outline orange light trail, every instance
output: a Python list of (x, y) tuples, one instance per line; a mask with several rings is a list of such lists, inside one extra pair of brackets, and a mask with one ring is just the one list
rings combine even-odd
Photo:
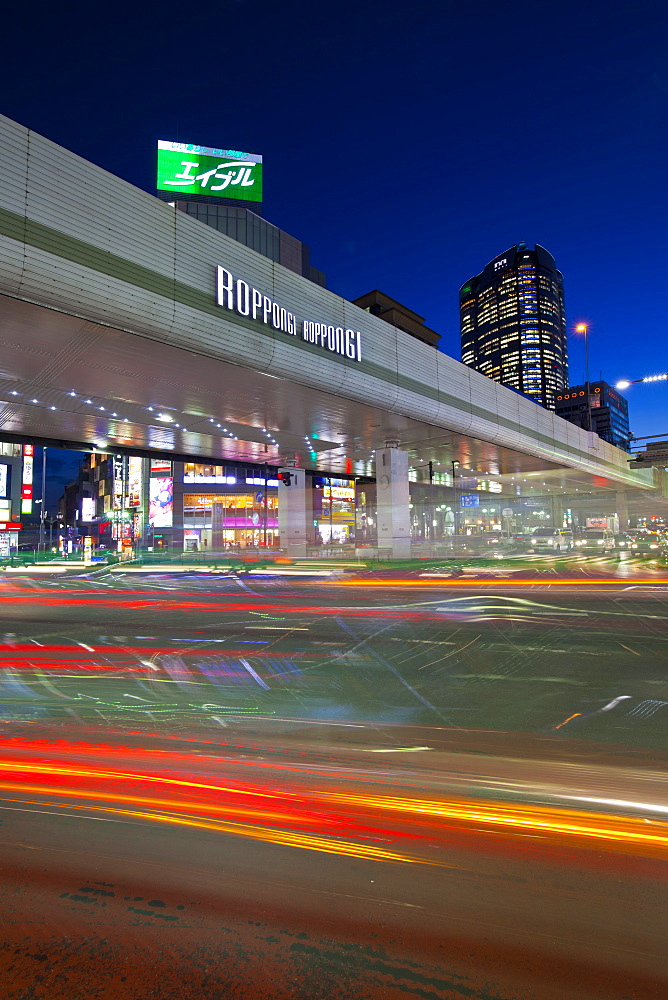
[[(65, 809), (76, 815), (81, 812), (191, 827), (304, 849), (383, 861), (451, 866), (439, 860), (456, 839), (502, 834), (511, 842), (530, 835), (551, 844), (655, 858), (665, 857), (668, 846), (668, 823), (608, 813), (533, 804), (448, 797), (440, 799), (361, 792), (337, 791), (315, 787), (312, 779), (291, 791), (275, 784), (278, 765), (264, 775), (255, 770), (256, 782), (238, 778), (200, 778), (183, 772), (186, 768), (236, 765), (245, 770), (246, 762), (196, 757), (183, 753), (138, 754), (142, 766), (119, 767), (112, 758), (120, 756), (120, 748), (91, 744), (69, 746), (71, 758), (95, 754), (97, 761), (64, 760), (65, 746), (34, 741), (29, 748), (20, 740), (6, 742), (0, 766), (6, 780), (0, 780), (4, 801)], [(180, 764), (180, 770), (157, 773), (149, 766), (161, 761)], [(50, 761), (26, 756), (39, 748), (57, 758)], [(372, 841), (387, 841), (394, 849), (382, 847)], [(349, 781), (348, 775), (342, 772), (337, 780)]]

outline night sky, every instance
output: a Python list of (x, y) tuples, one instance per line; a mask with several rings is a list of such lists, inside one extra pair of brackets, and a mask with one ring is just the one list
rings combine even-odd
[[(668, 371), (668, 337), (663, 303), (666, 265), (665, 210), (668, 92), (668, 6), (663, 2), (525, 2), (336, 2), (308, 4), (291, 0), (225, 0), (201, 5), (168, 1), (136, 8), (66, 4), (11, 5), (4, 15), (0, 89), (3, 113), (148, 191), (154, 191), (155, 144), (159, 138), (263, 153), (265, 168), (265, 217), (310, 245), (313, 264), (327, 273), (329, 288), (350, 299), (378, 287), (425, 317), (427, 325), (442, 333), (441, 349), (459, 359), (458, 288), (491, 259), (521, 240), (546, 246), (564, 275), (569, 331), (582, 319), (590, 323), (591, 374), (612, 381)], [(628, 389), (632, 429), (636, 435), (668, 433), (668, 383)], [(571, 382), (584, 380), (583, 339), (570, 332)]]

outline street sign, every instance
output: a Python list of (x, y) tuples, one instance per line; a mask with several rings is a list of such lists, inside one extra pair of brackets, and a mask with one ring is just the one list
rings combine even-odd
[(460, 506), (466, 508), (479, 507), (479, 498), (478, 494), (472, 494), (466, 495), (467, 494), (460, 496)]
[(502, 511), (502, 516), (505, 518), (511, 518), (513, 515), (513, 509), (509, 508), (503, 508)]

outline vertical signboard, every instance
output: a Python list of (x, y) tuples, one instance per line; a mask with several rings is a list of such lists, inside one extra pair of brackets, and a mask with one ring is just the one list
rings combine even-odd
[(32, 513), (33, 507), (33, 479), (34, 447), (31, 445), (23, 445), (22, 487), (21, 514), (28, 514)]
[(141, 506), (142, 498), (142, 479), (143, 459), (131, 456), (128, 460), (127, 495), (127, 506), (131, 508), (136, 508)]
[(92, 540), (91, 536), (86, 536), (84, 539), (84, 562), (87, 566), (92, 564)]
[(124, 482), (125, 462), (123, 458), (116, 457), (113, 461), (114, 484), (113, 485), (113, 510), (121, 510), (124, 505)]

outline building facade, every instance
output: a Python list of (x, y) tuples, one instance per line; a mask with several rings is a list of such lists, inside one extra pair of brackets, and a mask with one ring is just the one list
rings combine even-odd
[(462, 362), (493, 380), (520, 392), (547, 409), (554, 409), (556, 395), (568, 384), (568, 368), (563, 280), (552, 256), (537, 244), (533, 250), (521, 242), (491, 261), (482, 272), (465, 283), (460, 290), (460, 318)]
[(351, 301), (356, 305), (367, 312), (380, 318), (424, 343), (437, 347), (440, 339), (440, 334), (426, 327), (424, 318), (381, 291), (377, 289)]
[(161, 141), (158, 144), (157, 197), (185, 214), (226, 235), (258, 253), (321, 286), (326, 288), (326, 275), (311, 265), (309, 246), (268, 222), (263, 216), (262, 185), (262, 155)]
[(555, 399), (555, 411), (557, 415), (582, 428), (593, 431), (604, 440), (628, 452), (631, 435), (629, 427), (628, 406), (627, 400), (606, 382), (599, 380), (589, 383), (589, 405), (587, 401), (587, 384), (570, 387), (566, 391), (558, 393)]

